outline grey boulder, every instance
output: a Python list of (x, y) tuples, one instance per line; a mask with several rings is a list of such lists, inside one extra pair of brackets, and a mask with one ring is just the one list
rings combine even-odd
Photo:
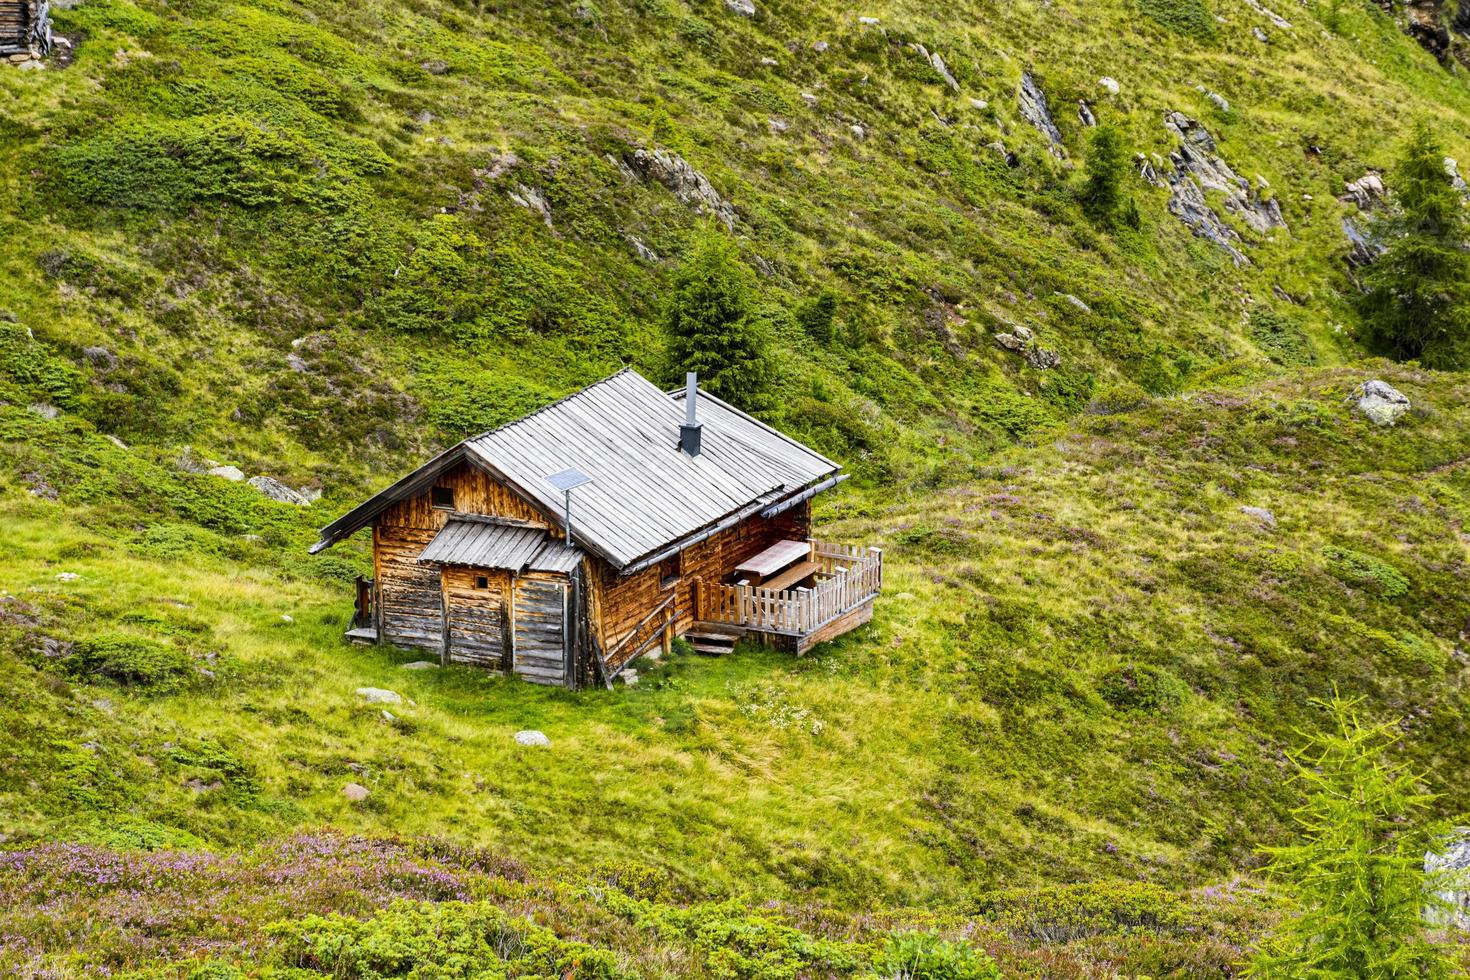
[(270, 499), (299, 506), (306, 506), (311, 502), (306, 496), (270, 476), (260, 475), (249, 479), (248, 484)]
[(551, 740), (542, 732), (538, 730), (523, 730), (516, 733), (514, 737), (517, 744), (524, 746), (534, 746), (547, 747), (551, 746)]
[(1355, 389), (1351, 397), (1356, 399), (1356, 407), (1373, 422), (1380, 426), (1391, 426), (1412, 407), (1408, 397), (1385, 382), (1376, 379), (1364, 382)]

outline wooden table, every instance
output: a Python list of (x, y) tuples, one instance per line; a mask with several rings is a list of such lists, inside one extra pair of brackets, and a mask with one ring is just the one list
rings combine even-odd
[(781, 540), (736, 566), (735, 571), (737, 575), (748, 575), (754, 577), (758, 584), (778, 575), (784, 570), (810, 557), (811, 549), (810, 543), (805, 541)]

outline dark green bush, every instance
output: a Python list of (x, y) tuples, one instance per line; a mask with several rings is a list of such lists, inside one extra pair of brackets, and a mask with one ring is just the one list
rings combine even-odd
[(338, 980), (385, 980), (398, 977), (443, 980), (470, 980), (498, 976), (620, 979), (624, 975), (611, 952), (566, 939), (487, 903), (446, 902), (437, 904), (400, 901), (364, 921), (335, 914), (274, 923), (266, 929), (281, 941), (281, 957), (288, 965), (327, 973)]
[(1000, 980), (1000, 970), (987, 954), (964, 943), (945, 940), (927, 933), (907, 932), (889, 937), (875, 964), (875, 972), (881, 977), (911, 980)]
[(1166, 710), (1178, 705), (1185, 691), (1185, 685), (1165, 669), (1146, 664), (1129, 663), (1111, 669), (1100, 678), (1097, 684), (1098, 693), (1115, 708), (1148, 712)]
[(1379, 595), (1386, 598), (1397, 598), (1407, 593), (1410, 585), (1408, 579), (1390, 565), (1374, 557), (1342, 547), (1328, 546), (1321, 551), (1330, 572), (1344, 582), (1371, 588)]
[(171, 645), (134, 634), (110, 632), (77, 641), (68, 660), (69, 669), (78, 676), (111, 680), (128, 687), (157, 691), (173, 690), (195, 675), (192, 662), (187, 652)]
[(1212, 39), (1216, 33), (1216, 23), (1213, 13), (1203, 0), (1137, 0), (1140, 12), (1146, 16), (1181, 34), (1200, 40)]

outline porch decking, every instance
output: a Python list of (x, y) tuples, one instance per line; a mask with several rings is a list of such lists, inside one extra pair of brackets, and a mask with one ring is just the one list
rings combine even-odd
[(765, 642), (799, 653), (867, 622), (871, 618), (874, 599), (882, 589), (882, 549), (847, 545), (811, 540), (808, 555), (794, 567), (806, 570), (814, 583), (809, 587), (773, 588), (743, 584), (700, 584), (697, 619), (704, 623), (737, 628), (760, 635)]

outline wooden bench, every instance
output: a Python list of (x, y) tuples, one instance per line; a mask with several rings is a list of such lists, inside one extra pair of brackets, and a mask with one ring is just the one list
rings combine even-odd
[(783, 591), (813, 575), (820, 569), (820, 562), (809, 560), (795, 565), (777, 575), (770, 580), (761, 584), (760, 588), (775, 591)]

